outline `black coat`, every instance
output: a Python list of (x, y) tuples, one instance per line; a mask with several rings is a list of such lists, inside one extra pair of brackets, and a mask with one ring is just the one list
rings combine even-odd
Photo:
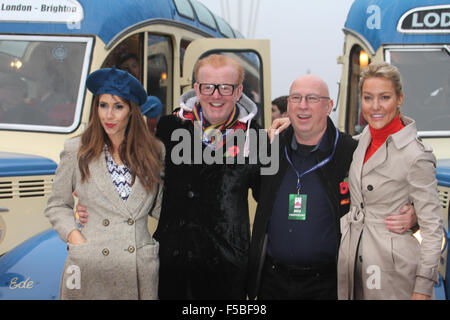
[[(286, 172), (289, 167), (288, 161), (284, 155), (284, 149), (286, 145), (290, 150), (290, 143), (294, 132), (292, 126), (280, 134), (280, 142), (279, 146), (280, 158), (280, 166), (277, 174), (270, 176), (262, 176), (260, 200), (257, 207), (253, 229), (249, 259), (248, 294), (250, 299), (254, 299), (258, 291), (262, 267), (265, 259), (267, 246), (267, 231), (276, 195)], [(330, 202), (330, 206), (333, 210), (335, 220), (336, 234), (340, 235), (340, 230), (339, 219), (349, 211), (349, 202), (345, 200), (349, 198), (349, 191), (341, 184), (348, 175), (353, 153), (358, 143), (349, 135), (339, 132), (339, 138), (337, 144), (335, 153), (331, 161), (324, 166), (318, 169), (317, 173)], [(329, 143), (330, 148), (326, 153), (320, 152), (315, 162), (318, 163), (329, 156), (332, 152), (333, 144), (336, 134), (336, 130), (330, 118), (328, 120), (327, 129), (326, 133)]]
[[(186, 164), (176, 165), (173, 160), (172, 150), (180, 141), (171, 141), (172, 132), (177, 129), (187, 129), (193, 137), (194, 126), (190, 121), (184, 121), (172, 114), (161, 118), (158, 124), (157, 136), (164, 143), (166, 151), (164, 189), (161, 213), (155, 237), (160, 243), (160, 266), (159, 299), (246, 299), (246, 279), (250, 238), (248, 200), (248, 189), (252, 189), (253, 196), (257, 199), (260, 185), (260, 166), (256, 164)], [(252, 122), (252, 128), (257, 129), (257, 125)], [(223, 154), (225, 150), (218, 149)]]

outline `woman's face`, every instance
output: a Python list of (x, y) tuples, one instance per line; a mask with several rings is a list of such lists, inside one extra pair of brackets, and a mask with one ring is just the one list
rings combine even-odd
[(373, 77), (365, 80), (363, 84), (361, 96), (362, 100), (362, 113), (364, 118), (373, 129), (381, 129), (391, 122), (399, 113), (399, 109), (403, 101), (404, 95), (399, 96), (396, 94), (394, 86), (391, 80), (383, 77)]
[(99, 97), (98, 114), (101, 124), (104, 129), (106, 133), (113, 143), (120, 143), (124, 140), (125, 132), (130, 116), (130, 105), (121, 98), (117, 96), (109, 94), (101, 94)]

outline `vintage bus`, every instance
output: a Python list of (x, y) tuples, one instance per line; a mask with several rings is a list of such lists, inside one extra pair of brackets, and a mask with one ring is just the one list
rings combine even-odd
[[(246, 40), (226, 22), (196, 0), (94, 0), (0, 0), (0, 299), (58, 299), (59, 281), (66, 254), (65, 246), (53, 231), (43, 212), (51, 190), (52, 182), (64, 141), (83, 132), (89, 118), (92, 95), (85, 89), (85, 81), (88, 74), (102, 67), (115, 67), (128, 70), (140, 80), (150, 95), (158, 97), (162, 104), (162, 114), (170, 113), (177, 105), (181, 93), (190, 88), (194, 80), (192, 69), (199, 57), (215, 52), (231, 55), (240, 60), (245, 69), (244, 93), (258, 100), (259, 113), (257, 121), (263, 126), (269, 125), (271, 117), (270, 70), (269, 40)], [(155, 221), (148, 227), (155, 228)]]
[(405, 98), (402, 108), (402, 112), (416, 120), (419, 136), (432, 147), (438, 161), (437, 174), (439, 193), (443, 210), (444, 232), (443, 249), (440, 271), (444, 281), (436, 292), (449, 300), (450, 282), (446, 280), (446, 274), (450, 274), (450, 266), (447, 255), (448, 228), (450, 185), (450, 161), (443, 158), (450, 158), (450, 0), (420, 0), (402, 1), (380, 0), (356, 0), (352, 5), (347, 17), (344, 29), (345, 39), (342, 56), (338, 57), (338, 63), (343, 64), (339, 90), (338, 106), (334, 115), (340, 129), (353, 135), (360, 133), (365, 125), (361, 113), (358, 83), (360, 70), (372, 62), (386, 61), (398, 67), (402, 75), (405, 93)]

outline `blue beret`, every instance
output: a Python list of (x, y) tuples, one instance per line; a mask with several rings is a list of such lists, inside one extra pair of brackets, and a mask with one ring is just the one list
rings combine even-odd
[(156, 118), (161, 112), (162, 108), (162, 104), (160, 100), (160, 99), (155, 96), (148, 96), (146, 103), (145, 102), (142, 106), (141, 104), (141, 111), (146, 117), (151, 118)]
[(146, 91), (139, 81), (136, 78), (126, 71), (121, 70), (114, 68), (106, 68), (100, 69), (90, 74), (87, 79), (86, 84), (87, 88), (95, 95), (108, 94), (116, 95), (128, 100), (135, 102), (139, 105), (143, 105), (147, 100), (147, 95)]

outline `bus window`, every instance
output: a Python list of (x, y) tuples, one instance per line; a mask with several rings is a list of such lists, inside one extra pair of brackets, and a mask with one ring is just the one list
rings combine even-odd
[(161, 101), (163, 106), (161, 116), (170, 113), (172, 109), (173, 71), (173, 46), (170, 37), (160, 35), (148, 34), (148, 45), (147, 68), (147, 91), (149, 95), (158, 97)]
[(398, 68), (401, 74), (404, 88), (405, 96), (402, 108), (402, 112), (406, 115), (416, 120), (417, 130), (422, 134), (420, 131), (450, 131), (450, 56), (448, 51), (442, 48), (432, 49), (428, 48), (419, 50), (409, 49), (388, 50), (388, 56), (390, 62)]
[(90, 40), (84, 38), (40, 37), (22, 37), (18, 36), (13, 39), (0, 39), (0, 128), (27, 130), (64, 132), (71, 131), (76, 125), (77, 119), (76, 114), (77, 100), (81, 106), (81, 98), (78, 99), (82, 71), (86, 66), (85, 57), (87, 45)]
[(350, 55), (350, 67), (348, 83), (348, 96), (346, 120), (346, 130), (349, 134), (354, 135), (361, 133), (363, 129), (367, 124), (362, 115), (361, 108), (359, 85), (360, 71), (371, 62), (367, 54), (360, 46), (356, 45), (352, 48)]
[(109, 68), (114, 66), (119, 69), (127, 71), (136, 77), (140, 81), (142, 82), (142, 66), (143, 38), (143, 34), (136, 34), (131, 36), (125, 40), (112, 51), (103, 64), (102, 68)]

